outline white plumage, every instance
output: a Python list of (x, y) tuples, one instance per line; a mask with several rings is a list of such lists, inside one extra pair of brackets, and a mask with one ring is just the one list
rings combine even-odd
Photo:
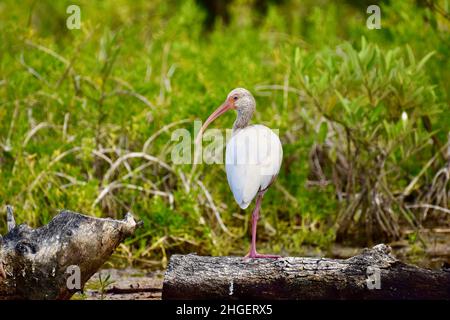
[(265, 126), (261, 125), (253, 125), (240, 129), (236, 130), (226, 146), (226, 170), (228, 182), (237, 203), (242, 209), (246, 209), (259, 191), (267, 189), (279, 171), (281, 166), (283, 153), (281, 143), (278, 136), (272, 130)]

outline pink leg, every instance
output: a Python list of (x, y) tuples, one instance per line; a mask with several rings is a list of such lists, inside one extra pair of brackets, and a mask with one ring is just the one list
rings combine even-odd
[(256, 248), (256, 242), (257, 224), (259, 217), (259, 213), (261, 206), (261, 204), (264, 193), (258, 193), (254, 211), (253, 210), (252, 217), (252, 239), (251, 243), (250, 252), (244, 257), (247, 258), (280, 258), (280, 256), (276, 255), (266, 255), (257, 253)]

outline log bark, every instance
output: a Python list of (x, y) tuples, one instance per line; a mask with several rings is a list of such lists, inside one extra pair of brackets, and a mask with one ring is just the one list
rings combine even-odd
[(369, 249), (365, 249), (361, 254), (344, 260), (338, 259), (289, 257), (277, 259), (248, 259), (237, 257), (211, 257), (192, 255), (173, 255), (170, 260), (163, 284), (162, 299), (299, 299), (303, 300), (330, 299), (450, 299), (450, 270), (430, 270), (403, 263), (390, 254), (390, 247), (381, 244)]
[(122, 220), (96, 218), (65, 210), (60, 212), (49, 224), (37, 229), (33, 229), (24, 224), (16, 226), (12, 208), (7, 206), (7, 218), (8, 232), (4, 237), (0, 237), (0, 300), (5, 299), (68, 299), (76, 292), (81, 290), (86, 282), (106, 261), (111, 255), (116, 247), (128, 236), (132, 235), (139, 224), (129, 214)]

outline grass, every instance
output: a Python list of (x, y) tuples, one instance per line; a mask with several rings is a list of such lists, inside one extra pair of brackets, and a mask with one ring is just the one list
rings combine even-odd
[[(382, 5), (382, 30), (367, 30), (365, 7), (347, 2), (286, 1), (281, 5), (269, 5), (265, 14), (251, 8), (250, 1), (234, 1), (230, 6), (230, 23), (225, 25), (219, 18), (210, 30), (204, 25), (208, 13), (193, 1), (128, 1), (100, 2), (78, 1), (82, 14), (82, 30), (68, 30), (65, 26), (67, 1), (26, 1), (18, 7), (13, 0), (5, 0), (0, 5), (0, 205), (13, 204), (19, 224), (25, 222), (34, 227), (47, 223), (59, 210), (65, 208), (97, 216), (121, 217), (129, 210), (144, 222), (144, 229), (121, 245), (112, 260), (116, 265), (141, 264), (148, 266), (165, 266), (171, 253), (182, 252), (218, 255), (246, 253), (249, 244), (248, 229), (250, 212), (240, 210), (233, 200), (227, 185), (223, 165), (201, 165), (193, 173), (190, 165), (175, 165), (171, 159), (173, 129), (183, 128), (193, 132), (193, 120), (204, 120), (233, 87), (246, 87), (254, 93), (257, 101), (257, 112), (254, 121), (279, 129), (284, 151), (284, 163), (277, 182), (265, 196), (259, 232), (261, 251), (275, 251), (293, 255), (301, 254), (305, 244), (324, 250), (333, 243), (340, 229), (339, 217), (349, 217), (343, 238), (354, 239), (345, 232), (353, 228), (366, 230), (365, 216), (371, 219), (381, 212), (395, 224), (409, 221), (420, 227), (419, 210), (405, 207), (419, 200), (447, 160), (436, 155), (446, 145), (449, 126), (449, 22), (438, 12), (410, 1)], [(449, 203), (432, 195), (447, 193), (449, 188), (448, 179), (426, 200), (443, 207)], [(381, 234), (362, 232), (363, 241), (396, 238), (380, 225)], [(230, 114), (215, 124), (216, 128), (230, 128), (234, 118)], [(373, 179), (358, 183), (362, 176), (384, 176), (382, 183)], [(386, 152), (385, 166), (377, 167), (379, 152)], [(373, 197), (357, 207), (357, 199), (364, 193)], [(409, 122), (405, 129), (400, 119), (403, 112), (408, 112)], [(323, 177), (314, 172), (314, 160), (321, 164)], [(378, 195), (383, 199), (382, 207), (373, 207)], [(0, 219), (0, 231), (6, 231), (6, 219)], [(437, 222), (448, 224), (448, 215)], [(314, 153), (318, 146), (327, 152)], [(366, 186), (379, 192), (371, 195)], [(408, 185), (410, 193), (401, 196)], [(358, 67), (358, 60), (367, 64)], [(337, 159), (345, 159), (346, 166)]]

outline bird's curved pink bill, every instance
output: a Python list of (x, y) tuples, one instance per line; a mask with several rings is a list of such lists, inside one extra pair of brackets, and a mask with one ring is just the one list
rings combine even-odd
[(203, 133), (209, 125), (211, 123), (221, 115), (227, 111), (235, 108), (233, 103), (228, 100), (227, 100), (210, 115), (201, 128), (199, 132), (195, 141), (195, 144), (198, 144), (201, 140)]

